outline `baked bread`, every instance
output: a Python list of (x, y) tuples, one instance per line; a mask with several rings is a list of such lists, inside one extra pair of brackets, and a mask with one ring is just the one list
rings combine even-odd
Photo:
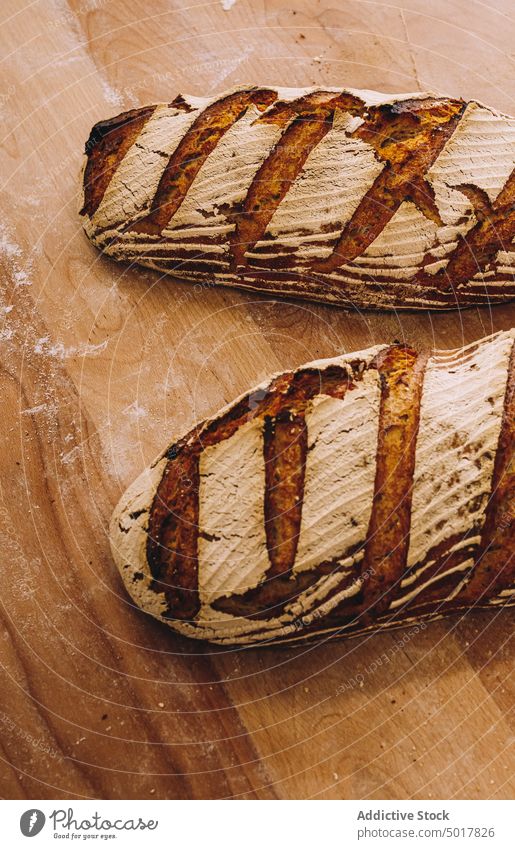
[(515, 470), (513, 462), (515, 423), (515, 334), (512, 329), (460, 349), (424, 355), (404, 345), (383, 346), (314, 363), (272, 378), (174, 442), (126, 492), (114, 513), (111, 526), (112, 551), (127, 588), (136, 604), (183, 635), (225, 644), (291, 642), (317, 636), (348, 635), (435, 617), (473, 607), (493, 607), (515, 603)]
[(508, 300), (515, 294), (515, 120), (479, 104), (422, 93), (394, 96), (359, 90), (258, 88), (238, 88), (214, 98), (179, 96), (171, 103), (139, 108), (95, 125), (87, 143), (82, 185), (81, 217), (88, 237), (105, 253), (117, 259), (142, 264), (200, 284), (235, 286), (275, 295), (283, 295), (362, 308), (448, 308)]

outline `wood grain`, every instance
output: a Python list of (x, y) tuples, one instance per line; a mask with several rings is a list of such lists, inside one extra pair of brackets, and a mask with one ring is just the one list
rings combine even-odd
[(514, 724), (512, 621), (508, 612), (476, 613), (412, 633), (412, 629), (307, 649), (234, 652), (215, 650), (181, 640), (133, 608), (110, 561), (106, 531), (110, 513), (121, 492), (166, 443), (273, 371), (289, 369), (309, 360), (396, 339), (422, 347), (456, 347), (514, 323), (514, 306), (438, 315), (353, 313), (256, 297), (232, 291), (203, 290), (105, 260), (88, 244), (77, 218), (77, 179), (84, 142), (93, 122), (144, 103), (171, 100), (179, 92), (214, 93), (235, 84), (336, 85), (398, 91), (436, 90), (452, 97), (475, 98), (513, 114), (514, 14), (509, 0), (455, 2), (406, 0), (395, 3), (349, 0), (336, 4), (313, 0), (238, 0), (227, 13), (217, 1), (192, 6), (183, 0), (102, 0), (34, 3), (5, 0), (1, 9), (2, 81), (0, 345), (1, 354), (0, 483), (1, 582), (0, 795), (6, 798), (511, 798), (514, 790), (512, 739)]

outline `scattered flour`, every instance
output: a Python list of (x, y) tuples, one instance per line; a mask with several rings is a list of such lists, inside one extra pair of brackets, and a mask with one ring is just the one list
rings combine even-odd
[(22, 253), (20, 246), (13, 241), (12, 237), (5, 227), (6, 226), (0, 226), (0, 252), (5, 257), (13, 260), (21, 257)]
[(71, 55), (67, 54), (61, 58), (53, 60), (52, 64), (53, 68), (60, 67), (64, 67), (68, 66), (73, 63), (80, 62), (84, 61), (82, 55)]
[(114, 106), (119, 107), (123, 106), (123, 96), (113, 87), (110, 84), (107, 80), (102, 80), (102, 86), (105, 98), (110, 104)]
[(32, 415), (42, 413), (49, 413), (54, 414), (57, 412), (57, 408), (56, 403), (52, 404), (43, 403), (23, 410), (21, 412), (22, 415)]
[(84, 452), (82, 444), (79, 444), (66, 453), (61, 453), (61, 461), (63, 465), (68, 465), (72, 464), (77, 461), (83, 461), (84, 457)]
[(105, 350), (108, 344), (108, 339), (98, 344), (84, 343), (66, 348), (62, 342), (51, 343), (49, 336), (45, 336), (38, 339), (34, 347), (34, 352), (41, 355), (63, 359), (79, 356), (96, 356), (100, 353)]
[(236, 1), (237, 0), (221, 0), (221, 4), (224, 11), (228, 11), (235, 5)]
[(17, 286), (29, 286), (32, 282), (27, 271), (23, 269), (14, 270), (13, 274)]
[(231, 58), (219, 59), (202, 63), (202, 65), (209, 73), (211, 84), (214, 88), (219, 87), (225, 80), (228, 76), (238, 69), (241, 64), (254, 52), (253, 46), (248, 46), (243, 50), (239, 51), (238, 54)]
[(31, 281), (30, 276), (33, 269), (33, 262), (30, 258), (24, 260), (22, 250), (20, 246), (15, 240), (9, 229), (4, 225), (0, 223), (0, 256), (4, 258), (8, 266), (16, 286), (26, 286), (31, 285)]
[(143, 407), (138, 404), (137, 401), (135, 401), (123, 410), (123, 414), (127, 415), (132, 419), (137, 419), (144, 418), (148, 416), (148, 411)]

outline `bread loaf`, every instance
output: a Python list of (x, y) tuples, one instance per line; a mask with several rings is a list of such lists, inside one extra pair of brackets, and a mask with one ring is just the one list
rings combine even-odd
[(111, 523), (112, 551), (126, 586), (136, 604), (183, 635), (225, 644), (291, 642), (317, 636), (349, 635), (473, 608), (515, 604), (515, 472), (513, 456), (515, 425), (515, 331), (503, 332), (458, 350), (421, 354), (404, 345), (378, 346), (365, 351), (316, 362), (274, 377), (173, 443), (122, 497)]
[(171, 103), (136, 109), (95, 125), (87, 143), (80, 210), (87, 235), (100, 250), (117, 259), (142, 264), (200, 284), (235, 286), (262, 292), (365, 308), (448, 308), (507, 300), (515, 294), (515, 120), (479, 104), (418, 93), (393, 96), (368, 91), (325, 89), (239, 88), (214, 98), (178, 97)]

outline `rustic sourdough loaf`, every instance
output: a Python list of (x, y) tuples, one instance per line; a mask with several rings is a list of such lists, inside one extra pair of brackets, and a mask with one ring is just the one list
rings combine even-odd
[(346, 635), (440, 616), (476, 606), (491, 607), (515, 603), (515, 472), (513, 461), (515, 422), (515, 331), (501, 333), (458, 350), (438, 351), (427, 357), (406, 346), (385, 346), (308, 364), (256, 388), (170, 446), (122, 497), (111, 523), (112, 551), (126, 586), (136, 604), (183, 635), (228, 644), (290, 642), (320, 635)]
[(515, 120), (479, 104), (422, 93), (393, 96), (360, 90), (256, 88), (239, 88), (211, 98), (179, 96), (171, 103), (136, 109), (95, 125), (87, 143), (82, 185), (81, 213), (86, 233), (96, 246), (116, 259), (136, 262), (200, 284), (236, 286), (263, 292), (359, 307), (390, 308), (447, 308), (500, 301), (513, 297), (515, 290)]

